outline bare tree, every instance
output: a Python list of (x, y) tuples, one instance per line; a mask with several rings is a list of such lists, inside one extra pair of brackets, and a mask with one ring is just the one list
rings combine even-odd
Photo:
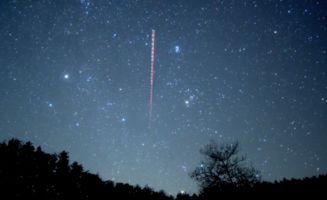
[(251, 186), (260, 180), (258, 175), (258, 171), (251, 166), (246, 166), (245, 157), (243, 156), (238, 156), (238, 151), (239, 147), (238, 143), (220, 145), (212, 141), (211, 143), (207, 145), (199, 152), (205, 156), (205, 161), (189, 175), (198, 182), (202, 189), (208, 188), (243, 187)]

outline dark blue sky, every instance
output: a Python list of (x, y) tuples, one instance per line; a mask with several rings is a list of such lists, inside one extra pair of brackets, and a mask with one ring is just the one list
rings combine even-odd
[[(262, 172), (263, 179), (272, 180), (284, 178), (311, 176), (327, 172), (327, 66), (326, 62), (327, 50), (327, 2), (316, 0), (273, 0), (261, 1), (233, 0), (229, 1), (211, 0), (138, 0), (125, 1), (89, 0), (1, 0), (0, 5), (0, 139), (18, 138), (31, 141), (36, 145), (40, 145), (48, 152), (69, 151), (71, 159), (82, 163), (84, 167), (106, 179), (133, 184), (148, 185), (158, 190), (163, 189), (172, 195), (180, 191), (197, 192), (196, 184), (187, 174), (202, 162), (199, 149), (212, 140), (222, 143), (240, 142), (241, 154), (246, 154), (249, 161)], [(150, 81), (151, 29), (156, 29), (156, 44), (153, 117), (150, 129), (148, 120)]]

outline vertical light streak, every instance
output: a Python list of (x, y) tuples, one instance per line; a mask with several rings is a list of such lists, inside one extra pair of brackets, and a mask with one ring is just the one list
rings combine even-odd
[(151, 123), (152, 117), (153, 97), (154, 91), (153, 87), (154, 83), (154, 73), (155, 55), (155, 30), (152, 30), (151, 51), (151, 65), (150, 82), (150, 91), (149, 108), (149, 124)]

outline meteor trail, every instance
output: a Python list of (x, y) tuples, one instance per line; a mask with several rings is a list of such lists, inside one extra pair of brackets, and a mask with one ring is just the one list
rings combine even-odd
[(155, 30), (152, 30), (152, 34), (151, 51), (151, 65), (150, 82), (150, 91), (149, 108), (149, 124), (151, 123), (152, 117), (153, 98), (153, 92), (154, 76), (154, 71), (155, 55)]

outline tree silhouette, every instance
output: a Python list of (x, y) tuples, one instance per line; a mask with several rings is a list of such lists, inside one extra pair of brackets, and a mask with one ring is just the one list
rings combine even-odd
[(199, 195), (191, 195), (184, 193), (177, 194), (176, 198), (169, 196), (163, 191), (158, 192), (147, 186), (143, 187), (137, 185), (133, 186), (125, 183), (115, 183), (109, 180), (104, 181), (97, 175), (84, 170), (82, 165), (76, 162), (70, 164), (68, 152), (64, 151), (58, 154), (49, 154), (42, 151), (41, 147), (36, 148), (29, 142), (24, 143), (16, 139), (12, 139), (7, 142), (0, 142), (0, 199), (34, 199), (38, 200), (49, 199), (57, 200), (76, 199), (119, 199), (166, 200), (208, 200), (226, 197), (228, 198), (236, 196), (242, 192), (242, 197), (256, 197), (263, 198), (262, 194), (277, 198), (284, 198), (286, 193), (294, 197), (295, 193), (302, 197), (308, 193), (310, 197), (321, 196), (325, 194), (325, 185), (327, 185), (327, 175), (316, 177), (301, 179), (295, 179), (270, 182), (258, 182), (258, 178), (255, 176), (257, 172), (253, 168), (244, 166), (244, 157), (237, 156), (238, 148), (237, 143), (230, 145), (224, 145), (220, 146), (214, 143), (208, 145), (200, 151), (205, 155), (207, 160), (198, 168), (191, 175), (201, 183), (202, 189)]
[(64, 151), (58, 154), (49, 154), (42, 151), (41, 147), (35, 148), (31, 142), (22, 142), (16, 139), (12, 139), (7, 142), (0, 143), (0, 199), (51, 199), (55, 200), (76, 199), (117, 199), (170, 200), (174, 198), (161, 191), (157, 192), (147, 186), (143, 187), (120, 183), (115, 183), (111, 181), (104, 181), (97, 175), (84, 170), (82, 165), (76, 162), (70, 164), (68, 152)]
[(220, 145), (212, 141), (202, 149), (199, 152), (205, 156), (205, 161), (189, 175), (198, 182), (202, 190), (212, 188), (220, 190), (250, 187), (259, 181), (258, 171), (251, 167), (245, 165), (245, 157), (238, 155), (239, 146), (237, 142), (232, 144), (226, 144)]

